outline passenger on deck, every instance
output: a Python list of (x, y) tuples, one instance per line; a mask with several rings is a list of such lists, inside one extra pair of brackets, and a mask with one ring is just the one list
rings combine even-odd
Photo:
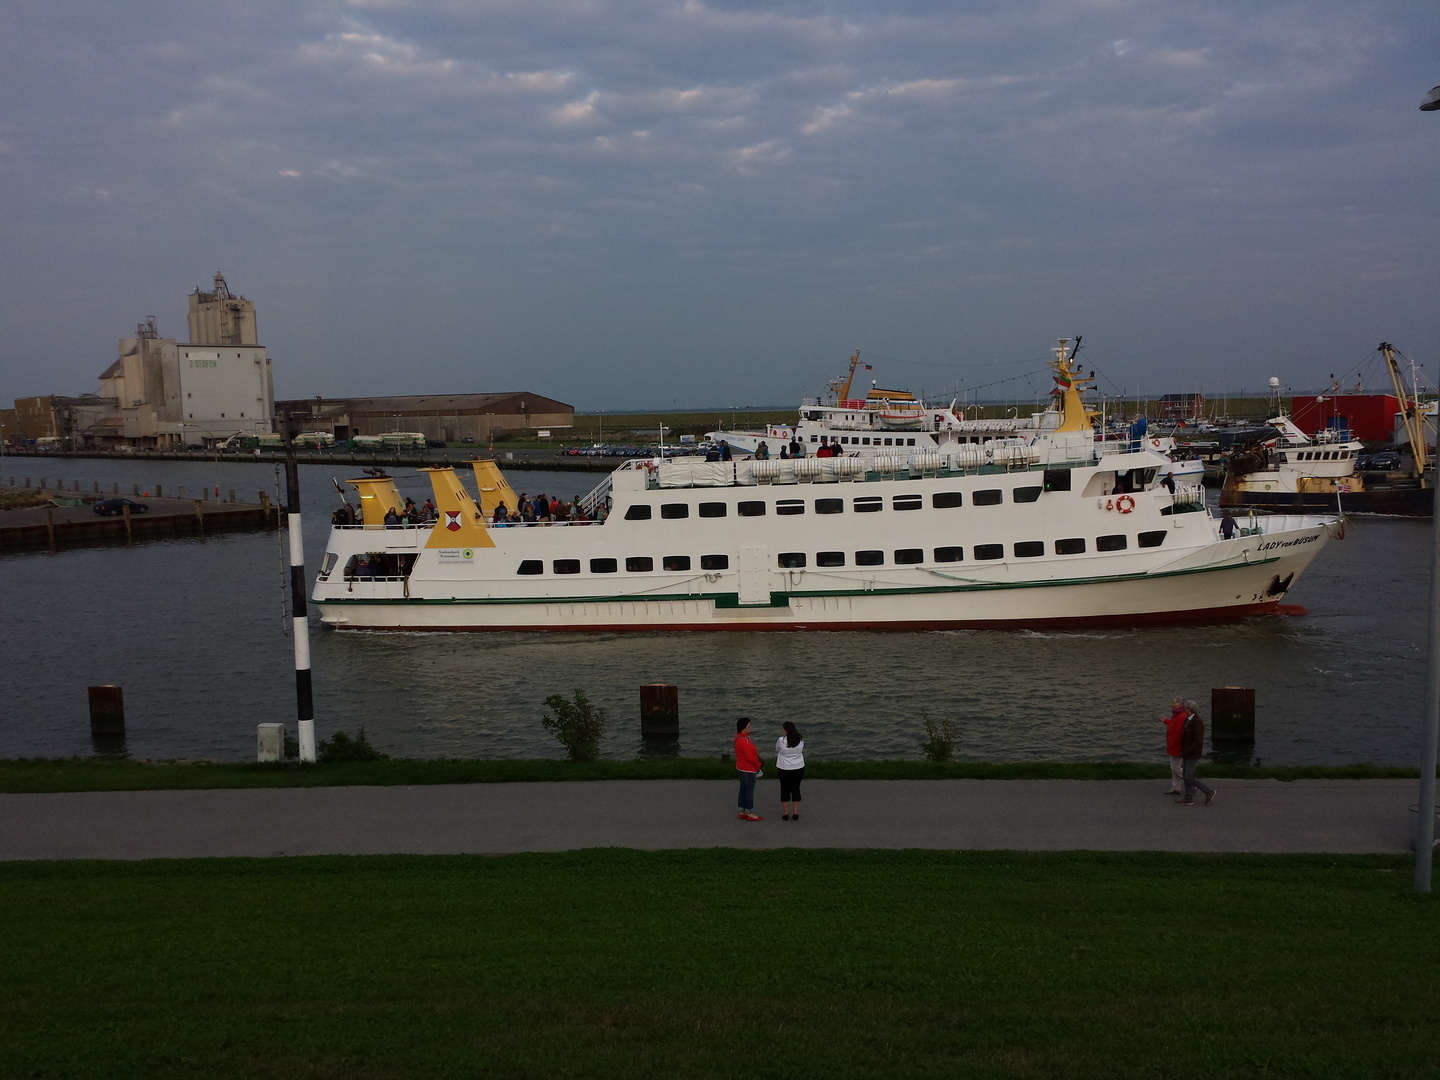
[(791, 458), (798, 458), (804, 456), (804, 444), (796, 437), (792, 437), (789, 448)]
[(768, 442), (762, 440), (758, 445), (753, 456), (759, 460), (767, 460), (769, 456)]
[(1228, 540), (1233, 538), (1237, 529), (1237, 522), (1233, 515), (1227, 511), (1222, 518), (1220, 525), (1221, 534), (1223, 539)]
[(436, 508), (432, 500), (427, 498), (421, 509), (422, 521), (428, 523), (435, 522), (438, 517)]
[(782, 444), (779, 455), (781, 460), (785, 460), (789, 459), (790, 455), (788, 446)]
[(501, 525), (508, 524), (508, 511), (506, 505), (502, 500), (497, 504), (492, 517), (493, 524)]
[(720, 454), (720, 460), (725, 461), (732, 461), (732, 455), (731, 449), (727, 441), (722, 439), (719, 444)]
[(388, 528), (397, 528), (401, 523), (399, 515), (394, 507), (390, 507), (384, 518), (384, 525)]
[(351, 524), (348, 504), (342, 504), (342, 506), (336, 509), (332, 515), (332, 526), (345, 526)]
[(1160, 482), (1171, 494), (1175, 494), (1176, 488), (1173, 472), (1166, 472)]

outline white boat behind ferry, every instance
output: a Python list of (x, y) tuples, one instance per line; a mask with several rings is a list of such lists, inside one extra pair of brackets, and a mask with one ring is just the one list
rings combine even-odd
[(1143, 448), (1100, 452), (1064, 339), (1052, 365), (1064, 381), (1052, 417), (1033, 441), (1005, 438), (924, 448), (894, 445), (870, 456), (754, 460), (626, 462), (585, 500), (604, 520), (550, 524), (495, 525), (496, 504), (515, 500), (492, 461), (474, 462), (480, 498), (473, 498), (452, 469), (428, 469), (439, 517), (435, 524), (384, 526), (385, 511), (401, 502), (392, 480), (383, 476), (352, 480), (364, 504), (364, 524), (334, 527), (311, 598), (326, 624), (340, 628), (416, 630), (882, 630), (1144, 623), (1234, 618), (1279, 611), (1282, 598), (1337, 525), (1335, 517), (1302, 515), (1251, 519), (1227, 539), (1205, 506), (1200, 485), (1178, 485), (1173, 492), (1159, 482), (1168, 459)]
[[(753, 456), (759, 453), (778, 458), (782, 450), (809, 457), (825, 446), (847, 456), (871, 457), (903, 450), (941, 450), (952, 444), (981, 445), (998, 441), (1031, 443), (1055, 429), (1059, 423), (1058, 410), (1051, 409), (1021, 417), (990, 419), (968, 419), (954, 406), (928, 406), (909, 391), (872, 387), (863, 398), (849, 398), (860, 359), (858, 350), (852, 357), (847, 373), (830, 384), (830, 400), (804, 399), (795, 424), (774, 424), (762, 429), (716, 430), (705, 437), (713, 443), (725, 442), (732, 452)], [(1177, 445), (1173, 437), (1145, 432), (1143, 423), (1129, 440), (1105, 441), (1098, 452), (1104, 453), (1119, 449), (1149, 449), (1170, 459), (1160, 475), (1170, 474), (1176, 483), (1201, 483), (1205, 474), (1203, 461), (1176, 459)]]

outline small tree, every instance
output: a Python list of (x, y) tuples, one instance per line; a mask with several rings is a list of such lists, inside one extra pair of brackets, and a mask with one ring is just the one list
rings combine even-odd
[(958, 719), (947, 718), (937, 722), (923, 708), (921, 712), (923, 728), (927, 738), (919, 745), (927, 760), (937, 762), (944, 762), (952, 760), (959, 737)]
[(361, 725), (357, 737), (353, 740), (342, 731), (337, 731), (329, 740), (321, 740), (317, 746), (317, 760), (322, 763), (359, 762), (386, 760), (388, 756), (381, 753), (368, 742), (363, 725)]
[(545, 698), (544, 705), (555, 714), (542, 713), (542, 724), (566, 748), (569, 759), (576, 762), (589, 762), (596, 758), (606, 722), (605, 711), (593, 705), (580, 688), (574, 689), (573, 702), (558, 693)]

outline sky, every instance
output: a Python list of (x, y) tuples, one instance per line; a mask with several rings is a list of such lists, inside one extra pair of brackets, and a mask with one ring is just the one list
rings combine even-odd
[(253, 299), (279, 397), (529, 391), (595, 410), (791, 405), (821, 393), (857, 349), (880, 385), (998, 400), (1043, 394), (1054, 338), (1084, 335), (1083, 360), (1110, 395), (1254, 389), (1272, 375), (1299, 392), (1357, 368), (1387, 339), (1440, 383), (1440, 117), (1417, 108), (1440, 74), (1440, 9), (1427, 2), (1049, 0), (833, 2), (659, 0), (250, 0), (235, 4), (13, 0), (0, 7), (0, 398), (89, 392), (137, 322), (155, 314), (162, 336), (186, 339), (186, 295), (222, 270), (232, 290)]

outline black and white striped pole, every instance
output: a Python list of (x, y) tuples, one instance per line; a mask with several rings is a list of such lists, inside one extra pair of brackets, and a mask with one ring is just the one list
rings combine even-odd
[(300, 507), (298, 468), (295, 456), (291, 415), (287, 412), (283, 417), (286, 466), (291, 602), (294, 644), (298, 723), (298, 739), (299, 755), (301, 762), (315, 762), (316, 754), (308, 628), (308, 613), (305, 582), (303, 542)]

